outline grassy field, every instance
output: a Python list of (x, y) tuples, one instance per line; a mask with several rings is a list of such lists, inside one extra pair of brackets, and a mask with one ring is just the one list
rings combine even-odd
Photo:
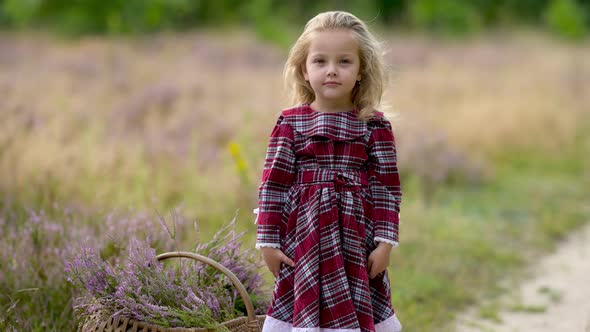
[[(259, 179), (268, 136), (280, 110), (287, 106), (280, 76), (286, 51), (261, 42), (246, 33), (197, 32), (179, 35), (163, 35), (133, 39), (86, 38), (78, 41), (65, 41), (32, 34), (0, 34), (0, 330), (62, 331), (75, 329), (71, 299), (74, 291), (65, 280), (62, 263), (86, 243), (101, 248), (102, 256), (118, 256), (129, 237), (151, 237), (160, 250), (190, 249), (199, 238), (206, 239), (239, 210), (239, 227), (249, 232), (245, 245), (253, 246), (255, 231), (251, 211), (256, 205)], [(453, 315), (476, 302), (479, 296), (494, 296), (502, 291), (498, 281), (555, 244), (590, 217), (590, 44), (570, 45), (533, 34), (522, 33), (505, 36), (495, 35), (474, 40), (439, 41), (417, 36), (386, 36), (393, 79), (386, 97), (397, 137), (405, 194), (402, 208), (401, 245), (394, 253), (391, 266), (394, 305), (407, 331), (453, 331)], [(158, 221), (157, 212), (177, 222), (177, 238), (171, 239)], [(181, 219), (169, 215), (172, 210), (180, 211)]]

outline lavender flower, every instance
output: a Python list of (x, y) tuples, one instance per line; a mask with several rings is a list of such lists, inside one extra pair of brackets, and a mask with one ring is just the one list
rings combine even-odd
[[(93, 248), (83, 247), (74, 258), (66, 263), (66, 273), (68, 280), (82, 292), (81, 296), (76, 299), (75, 309), (83, 322), (89, 322), (98, 311), (102, 317), (125, 317), (163, 326), (186, 327), (214, 327), (221, 322), (245, 315), (244, 305), (237, 291), (227, 278), (221, 278), (221, 272), (200, 262), (165, 265), (157, 260), (153, 239), (140, 240), (132, 237), (126, 247), (127, 255), (117, 260), (112, 265), (98, 256)], [(242, 282), (254, 301), (258, 312), (264, 312), (269, 304), (266, 294), (262, 289), (263, 281), (259, 272), (260, 264), (252, 250), (242, 251), (240, 239), (245, 233), (237, 234), (235, 229), (236, 217), (230, 224), (224, 227), (208, 242), (197, 245), (195, 252), (208, 257), (221, 263), (233, 272)], [(172, 232), (161, 216), (159, 220), (172, 238), (176, 232), (176, 222), (181, 222), (176, 211)]]

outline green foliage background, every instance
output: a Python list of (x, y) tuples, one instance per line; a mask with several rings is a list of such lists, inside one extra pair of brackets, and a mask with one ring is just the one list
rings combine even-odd
[(289, 27), (299, 26), (321, 10), (345, 10), (350, 11), (371, 23), (387, 27), (426, 31), (436, 34), (460, 36), (492, 28), (523, 25), (547, 29), (563, 37), (578, 40), (584, 38), (590, 25), (590, 0), (412, 0), (381, 0), (361, 1), (357, 0), (325, 1), (305, 0), (288, 2), (276, 0), (117, 0), (0, 0), (0, 26), (11, 29), (34, 28), (46, 28), (70, 36), (85, 34), (130, 34), (167, 30), (182, 30), (196, 27), (238, 25), (246, 25), (254, 28), (262, 36), (280, 43), (283, 35), (289, 33)]

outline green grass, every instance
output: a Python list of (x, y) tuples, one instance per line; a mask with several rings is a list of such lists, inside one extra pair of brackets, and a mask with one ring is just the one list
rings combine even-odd
[(515, 312), (534, 313), (538, 314), (543, 313), (547, 310), (547, 306), (543, 305), (532, 305), (517, 304), (510, 306), (510, 310)]
[[(504, 292), (496, 286), (500, 280), (517, 271), (534, 256), (551, 248), (567, 234), (590, 218), (586, 200), (590, 193), (588, 179), (580, 176), (585, 162), (574, 148), (557, 157), (533, 152), (511, 153), (495, 159), (496, 175), (483, 185), (458, 184), (441, 187), (428, 205), (422, 202), (417, 179), (406, 179), (404, 189), (405, 194), (401, 230), (401, 246), (394, 251), (390, 270), (394, 305), (400, 318), (408, 330), (433, 331), (442, 326), (450, 330), (453, 315), (475, 303), (481, 295), (494, 297)], [(54, 260), (43, 261), (44, 257), (27, 257), (30, 261), (29, 276), (9, 275), (0, 285), (2, 289), (0, 328), (6, 329), (21, 324), (34, 331), (50, 326), (57, 331), (72, 328), (74, 320), (71, 302), (72, 290), (63, 278), (59, 277), (61, 266)], [(65, 218), (62, 211), (51, 207), (49, 197), (67, 197), (60, 190), (60, 185), (49, 180), (44, 186), (45, 191), (28, 193), (38, 201), (3, 203), (0, 207), (6, 218), (24, 225), (27, 217), (27, 208), (43, 209), (57, 220)], [(227, 215), (202, 212), (200, 235), (206, 238), (216, 230), (219, 225), (231, 219), (233, 212), (228, 208)], [(252, 222), (251, 202), (241, 202), (240, 228), (249, 231), (244, 245), (253, 245), (255, 226)], [(55, 247), (64, 246), (66, 239), (54, 238), (32, 231), (30, 237), (31, 245), (40, 247), (52, 243)], [(101, 213), (91, 212), (85, 219), (77, 220), (80, 225), (90, 225), (100, 231)], [(493, 305), (482, 307), (480, 314), (491, 319), (497, 319), (497, 311)], [(189, 248), (196, 239), (196, 234), (183, 234), (180, 245)], [(104, 250), (108, 256), (116, 255), (118, 250), (114, 243), (107, 243)], [(138, 186), (149, 182), (145, 176), (135, 178)], [(151, 203), (147, 200), (141, 208), (149, 210)], [(256, 187), (252, 184), (243, 190), (256, 191)], [(519, 308), (518, 310), (537, 311), (537, 308)], [(25, 259), (17, 254), (13, 259)], [(170, 208), (164, 204), (157, 209)]]
[[(406, 194), (401, 231), (401, 245), (395, 252), (390, 270), (393, 281), (394, 304), (400, 318), (410, 330), (425, 331), (435, 331), (441, 324), (451, 329), (448, 323), (453, 314), (477, 302), (481, 295), (494, 298), (506, 291), (498, 288), (499, 281), (520, 270), (523, 265), (540, 253), (550, 249), (567, 234), (590, 219), (590, 211), (586, 205), (590, 192), (589, 180), (580, 176), (585, 162), (575, 148), (556, 157), (538, 153), (525, 152), (507, 154), (496, 162), (496, 178), (482, 187), (458, 186), (446, 187), (437, 192), (435, 202), (428, 206), (422, 206), (412, 187), (405, 189)], [(496, 306), (483, 306), (480, 314), (493, 320), (498, 319)], [(538, 308), (526, 308), (534, 311)]]
[(545, 295), (551, 303), (556, 303), (560, 302), (563, 296), (563, 294), (558, 290), (547, 287), (542, 287), (538, 289), (538, 293)]

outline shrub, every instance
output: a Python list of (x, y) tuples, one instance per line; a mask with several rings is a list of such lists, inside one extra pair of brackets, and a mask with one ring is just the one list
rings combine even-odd
[(445, 35), (464, 35), (479, 30), (481, 26), (481, 18), (479, 13), (467, 2), (456, 0), (443, 1), (433, 0), (417, 0), (409, 3), (409, 13), (411, 21), (416, 27)]
[(584, 38), (587, 32), (585, 24), (585, 16), (581, 6), (574, 0), (554, 0), (547, 8), (545, 15), (545, 21), (550, 30), (558, 35), (566, 38), (575, 40)]

